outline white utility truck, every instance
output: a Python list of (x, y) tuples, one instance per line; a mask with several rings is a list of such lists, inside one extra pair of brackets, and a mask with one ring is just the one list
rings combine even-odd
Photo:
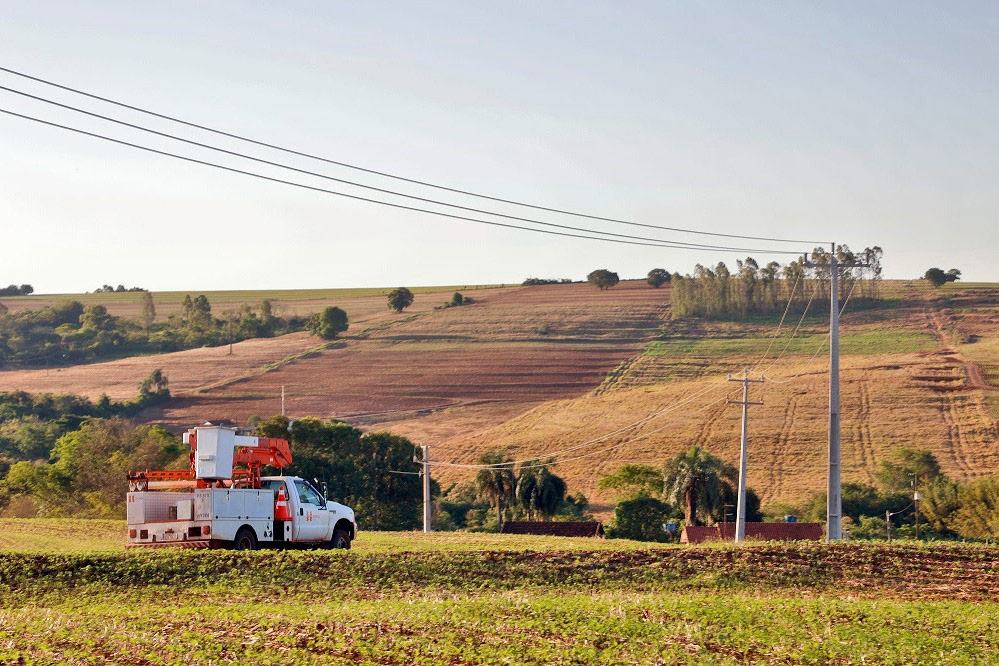
[(207, 425), (184, 433), (184, 443), (191, 445), (190, 469), (129, 472), (127, 500), (128, 547), (177, 547), (198, 548), (227, 547), (242, 550), (303, 545), (349, 548), (357, 533), (354, 511), (347, 506), (329, 501), (308, 481), (294, 476), (260, 476), (265, 465), (281, 468), (291, 463), (291, 452), (287, 440), (238, 434), (235, 428)]

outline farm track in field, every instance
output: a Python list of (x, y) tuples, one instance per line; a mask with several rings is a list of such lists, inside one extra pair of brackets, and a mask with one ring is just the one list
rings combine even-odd
[(796, 393), (791, 396), (785, 409), (783, 422), (777, 435), (771, 462), (767, 467), (767, 471), (770, 481), (767, 493), (768, 497), (772, 495), (779, 495), (784, 485), (785, 464), (790, 454), (789, 450), (792, 434), (795, 428), (795, 416), (800, 400), (800, 395)]
[(859, 403), (859, 412), (856, 418), (856, 440), (862, 463), (862, 470), (866, 474), (868, 483), (874, 483), (874, 476), (873, 472), (876, 466), (875, 455), (873, 449), (873, 440), (870, 429), (870, 424), (872, 416), (870, 394), (868, 382), (863, 380), (858, 383)]

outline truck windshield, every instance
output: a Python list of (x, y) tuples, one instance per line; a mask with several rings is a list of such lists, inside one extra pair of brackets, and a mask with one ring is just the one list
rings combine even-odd
[(322, 506), (322, 501), (319, 493), (309, 484), (302, 480), (295, 480), (296, 489), (297, 489), (300, 500), (304, 503), (312, 504), (318, 506)]

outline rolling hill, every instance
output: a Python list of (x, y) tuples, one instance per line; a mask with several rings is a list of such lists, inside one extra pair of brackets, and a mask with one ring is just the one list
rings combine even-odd
[[(249, 340), (229, 348), (208, 348), (59, 369), (0, 371), (0, 388), (128, 397), (150, 368), (164, 368), (176, 398), (164, 408), (147, 410), (141, 418), (179, 429), (206, 419), (268, 417), (279, 412), (281, 387), (285, 387), (288, 416), (340, 417), (367, 429), (389, 429), (431, 447), (434, 460), (457, 464), (473, 462), (485, 451), (504, 447), (516, 460), (558, 453), (560, 473), (603, 514), (612, 498), (597, 487), (599, 478), (627, 462), (658, 464), (694, 442), (734, 462), (738, 445), (739, 409), (724, 402), (737, 385), (725, 382), (726, 374), (747, 367), (769, 378), (752, 396), (766, 403), (750, 412), (750, 483), (767, 502), (798, 499), (824, 487), (827, 415), (826, 322), (819, 313), (786, 323), (775, 337), (776, 318), (735, 321), (671, 320), (668, 289), (654, 289), (640, 281), (626, 281), (606, 292), (581, 284), (467, 290), (472, 305), (435, 310), (453, 288), (421, 290), (413, 307), (399, 316), (385, 308), (383, 294), (364, 293), (301, 300), (313, 309), (329, 303), (341, 304), (352, 318), (349, 334), (328, 344), (302, 333), (271, 339)], [(870, 481), (879, 462), (900, 446), (927, 448), (936, 453), (945, 472), (960, 480), (995, 474), (999, 467), (997, 368), (999, 364), (999, 284), (951, 285), (934, 291), (917, 282), (892, 282), (892, 299), (884, 308), (845, 310), (842, 335), (844, 480)], [(444, 467), (436, 473), (444, 482), (469, 477), (470, 469)]]

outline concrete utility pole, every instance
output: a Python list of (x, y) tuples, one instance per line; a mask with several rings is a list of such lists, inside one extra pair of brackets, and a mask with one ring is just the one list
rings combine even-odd
[(414, 457), (414, 461), (422, 464), (423, 500), (423, 532), (428, 533), (432, 531), (432, 512), (431, 485), (429, 445), (422, 445), (422, 460)]
[(728, 377), (728, 381), (739, 382), (743, 383), (743, 396), (741, 401), (726, 400), (728, 404), (742, 404), (742, 415), (741, 438), (739, 472), (735, 538), (736, 543), (745, 540), (746, 496), (747, 451), (748, 429), (748, 405), (762, 405), (762, 402), (750, 402), (748, 392), (750, 383), (762, 383), (765, 379), (748, 379), (748, 369), (744, 368), (743, 378), (736, 378)]
[(281, 415), (284, 416), (286, 415), (285, 406), (285, 387), (283, 384), (281, 387)]
[[(829, 402), (828, 455), (827, 497), (827, 542), (840, 541), (842, 537), (841, 457), (839, 343), (839, 273), (841, 268), (869, 267), (869, 264), (858, 263), (842, 264), (836, 258), (837, 249), (835, 241), (831, 246), (829, 269), (830, 273), (830, 362), (829, 371), (830, 379)], [(824, 265), (807, 261), (807, 256), (802, 266), (809, 267), (819, 267)]]

